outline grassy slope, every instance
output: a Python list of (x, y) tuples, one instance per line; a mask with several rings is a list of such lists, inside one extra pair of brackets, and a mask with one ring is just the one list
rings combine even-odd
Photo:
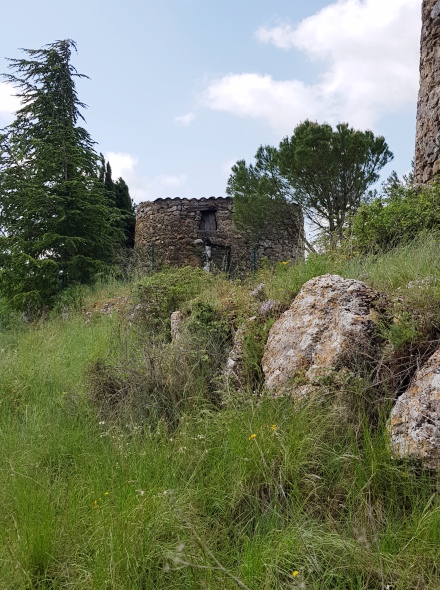
[[(0, 333), (0, 520), (0, 588), (140, 589), (248, 588), (255, 590), (302, 588), (325, 590), (380, 590), (390, 584), (396, 590), (438, 590), (440, 586), (440, 507), (437, 476), (395, 461), (389, 455), (385, 432), (387, 403), (383, 404), (373, 429), (363, 401), (370, 391), (367, 379), (354, 376), (328, 386), (332, 395), (303, 407), (294, 407), (289, 399), (270, 400), (253, 395), (227, 397), (231, 401), (219, 411), (201, 397), (206, 385), (200, 377), (200, 343), (189, 337), (172, 355), (167, 345), (149, 340), (148, 334), (130, 330), (118, 316), (98, 316), (86, 325), (82, 314), (73, 313), (65, 320), (60, 315), (34, 328)], [(264, 271), (253, 282), (265, 281), (270, 296), (288, 304), (306, 279), (328, 272), (362, 279), (391, 295), (398, 294), (415, 314), (404, 312), (385, 334), (396, 348), (436, 332), (440, 294), (436, 281), (419, 282), (427, 276), (440, 277), (440, 255), (432, 237), (378, 259), (313, 258), (301, 267), (282, 266)], [(165, 392), (185, 389), (188, 396), (179, 399), (180, 422), (176, 430), (170, 430), (164, 420), (142, 423), (128, 413), (117, 422), (106, 419), (89, 403), (90, 368), (98, 358), (114, 364), (129, 380), (134, 363), (143, 363), (144, 354), (155, 361), (144, 366), (139, 379), (157, 369)], [(195, 286), (196, 295), (218, 305), (237, 318), (253, 312), (248, 296), (249, 286), (220, 280)], [(418, 281), (421, 287), (406, 287), (409, 281)], [(89, 304), (104, 294), (89, 295)], [(425, 336), (428, 322), (434, 331)], [(119, 294), (115, 284), (111, 296)]]

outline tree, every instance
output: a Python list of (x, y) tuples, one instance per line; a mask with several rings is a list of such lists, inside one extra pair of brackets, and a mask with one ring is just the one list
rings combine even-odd
[(125, 239), (125, 244), (126, 248), (133, 248), (135, 235), (135, 206), (129, 192), (129, 187), (120, 176), (116, 182), (112, 180), (112, 172), (110, 162), (105, 162), (104, 154), (100, 154), (100, 160), (101, 164), (100, 171), (100, 176), (101, 180), (104, 184), (105, 194), (109, 204), (112, 207), (116, 207), (120, 215), (121, 223), (121, 227), (124, 233)]
[(301, 213), (294, 200), (294, 195), (291, 187), (287, 181), (281, 174), (279, 168), (279, 154), (276, 148), (269, 146), (260, 146), (255, 156), (255, 164), (247, 166), (244, 160), (238, 161), (232, 168), (232, 173), (228, 181), (226, 190), (227, 194), (234, 197), (234, 222), (245, 232), (250, 233), (256, 242), (280, 229), (295, 242), (299, 233), (303, 233), (303, 221)]
[(86, 106), (79, 101), (75, 87), (75, 78), (85, 78), (70, 63), (72, 49), (76, 50), (75, 42), (69, 39), (55, 42), (37, 50), (25, 49), (26, 59), (9, 59), (13, 73), (4, 75), (5, 80), (15, 86), (22, 105), (13, 123), (0, 131), (0, 293), (8, 298), (12, 306), (21, 309), (51, 305), (60, 291), (73, 283), (90, 282), (97, 273), (108, 269), (123, 239), (119, 210), (109, 206), (99, 174), (99, 158), (94, 149), (94, 143), (86, 130), (77, 124), (83, 117), (80, 110)]
[(123, 179), (120, 176), (114, 184), (115, 198), (115, 203), (120, 212), (122, 217), (123, 229), (125, 237), (125, 244), (127, 248), (133, 248), (135, 240), (135, 225), (136, 221), (135, 212), (135, 206), (129, 192), (129, 188)]
[[(255, 211), (247, 218), (241, 205), (246, 201), (246, 208), (249, 213), (251, 204), (261, 211), (257, 214), (260, 220), (268, 219), (267, 223), (289, 223), (289, 217), (283, 213), (282, 204), (297, 203), (307, 217), (319, 230), (330, 238), (332, 245), (343, 238), (344, 231), (351, 217), (366, 198), (368, 189), (379, 178), (378, 171), (394, 157), (382, 136), (375, 137), (371, 131), (357, 131), (345, 124), (338, 124), (335, 130), (329, 125), (306, 121), (296, 127), (292, 136), (284, 138), (277, 149), (269, 146), (260, 147), (256, 155), (256, 165), (247, 166), (243, 160), (237, 163), (228, 182), (227, 192), (235, 197), (237, 222), (252, 227)], [(256, 231), (261, 230), (257, 223)]]

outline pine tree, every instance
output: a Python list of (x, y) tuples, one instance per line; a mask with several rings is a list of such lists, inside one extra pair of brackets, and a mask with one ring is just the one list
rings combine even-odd
[(77, 123), (84, 119), (80, 111), (85, 105), (79, 101), (75, 87), (75, 78), (85, 78), (70, 63), (72, 50), (77, 50), (74, 41), (68, 39), (55, 42), (37, 50), (25, 49), (25, 59), (10, 59), (9, 68), (14, 72), (3, 77), (15, 86), (22, 105), (13, 123), (0, 132), (0, 293), (7, 298), (12, 306), (19, 309), (40, 308), (51, 305), (60, 291), (72, 284), (92, 281), (97, 273), (105, 271), (112, 264), (114, 255), (123, 240), (119, 211), (109, 205), (100, 176), (99, 159), (89, 133)]
[[(308, 219), (328, 241), (332, 248), (344, 239), (345, 232), (360, 205), (369, 198), (368, 188), (379, 179), (379, 171), (394, 157), (383, 137), (374, 135), (371, 131), (357, 131), (345, 123), (338, 124), (334, 130), (328, 123), (320, 124), (306, 120), (296, 127), (292, 136), (284, 138), (277, 148), (270, 146), (260, 146), (255, 157), (255, 164), (248, 165), (242, 159), (233, 166), (226, 190), (227, 194), (234, 197), (234, 221), (252, 236), (260, 238), (271, 228), (281, 227), (287, 232), (297, 232), (298, 217), (292, 204), (299, 206)], [(305, 243), (311, 251), (311, 244)]]

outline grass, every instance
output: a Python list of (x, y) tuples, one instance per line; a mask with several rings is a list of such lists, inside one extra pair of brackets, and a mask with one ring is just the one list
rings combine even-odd
[[(217, 376), (227, 341), (227, 326), (235, 327), (257, 307), (248, 294), (252, 285), (265, 281), (268, 296), (287, 304), (308, 278), (328, 272), (363, 279), (418, 313), (416, 331), (393, 335), (395, 351), (410, 339), (416, 348), (423, 326), (435, 318), (440, 296), (435, 281), (421, 282), (428, 276), (438, 276), (440, 256), (432, 243), (423, 240), (379, 258), (312, 257), (302, 266), (283, 265), (264, 270), (247, 283), (229, 282), (221, 277), (191, 291), (192, 302), (182, 300), (190, 325), (178, 345), (148, 332), (144, 320), (132, 325), (119, 314), (95, 314), (87, 324), (82, 310), (63, 312), (38, 325), (0, 332), (0, 521), (0, 589), (140, 590), (153, 589), (247, 589), (380, 590), (437, 590), (440, 586), (440, 508), (438, 475), (414, 465), (392, 459), (385, 430), (391, 399), (380, 399), (372, 423), (369, 404), (372, 384), (364, 374), (323, 385), (325, 396), (298, 406), (287, 398), (269, 399), (259, 393), (229, 391), (226, 404), (221, 403), (223, 383)], [(81, 295), (84, 307), (91, 309), (95, 300), (131, 295), (127, 286), (114, 283)], [(115, 383), (128, 394), (115, 413), (107, 407), (105, 393)], [(109, 380), (101, 391), (95, 381), (97, 374)]]

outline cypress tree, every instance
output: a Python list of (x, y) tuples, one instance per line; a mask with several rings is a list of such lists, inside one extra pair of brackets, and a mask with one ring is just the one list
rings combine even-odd
[(135, 224), (135, 206), (129, 192), (129, 187), (121, 177), (115, 182), (112, 177), (112, 171), (110, 162), (106, 162), (103, 154), (101, 152), (100, 157), (100, 162), (99, 177), (104, 186), (105, 195), (110, 206), (116, 208), (120, 217), (120, 225), (125, 237), (125, 247), (129, 249), (134, 248)]
[(135, 206), (129, 192), (129, 188), (123, 179), (120, 177), (114, 184), (115, 203), (122, 215), (123, 219), (123, 228), (125, 236), (125, 244), (127, 248), (134, 248), (135, 226)]

